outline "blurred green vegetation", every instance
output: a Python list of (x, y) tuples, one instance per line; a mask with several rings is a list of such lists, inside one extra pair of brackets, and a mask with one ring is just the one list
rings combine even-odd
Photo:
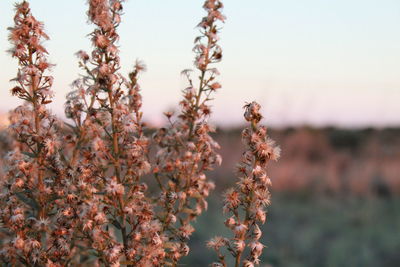
[[(323, 266), (332, 267), (341, 266), (358, 267), (389, 267), (400, 266), (400, 198), (357, 197), (351, 196), (341, 197), (337, 196), (333, 197), (301, 194), (275, 193), (273, 197), (273, 204), (269, 209), (268, 222), (262, 227), (263, 233), (263, 243), (268, 246), (264, 251), (261, 266), (286, 267), (319, 267)], [(195, 226), (197, 230), (191, 239), (191, 254), (182, 262), (182, 266), (208, 266), (215, 258), (213, 251), (205, 248), (205, 241), (216, 235), (230, 236), (223, 223), (226, 216), (222, 214), (221, 199), (215, 197), (210, 199), (210, 206), (208, 212), (199, 218)]]

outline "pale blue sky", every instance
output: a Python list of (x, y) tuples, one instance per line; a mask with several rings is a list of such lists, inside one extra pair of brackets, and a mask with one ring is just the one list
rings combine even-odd
[[(214, 103), (214, 122), (224, 124), (240, 123), (242, 119), (242, 107), (245, 101), (257, 100), (262, 103), (267, 122), (273, 125), (309, 123), (318, 125), (335, 124), (343, 126), (400, 125), (400, 0), (225, 0), (225, 13), (228, 18), (221, 36), (224, 58), (220, 66), (222, 87)], [(137, 57), (144, 60), (149, 70), (141, 78), (144, 100), (144, 111), (148, 120), (159, 123), (163, 111), (175, 106), (180, 97), (180, 90), (185, 87), (185, 82), (179, 74), (181, 70), (192, 66), (192, 55), (191, 50), (197, 31), (194, 27), (203, 15), (202, 0), (129, 0), (125, 5), (125, 13), (120, 30), (123, 70), (127, 72)], [(93, 28), (86, 24), (86, 5), (84, 0), (30, 0), (34, 15), (44, 23), (51, 38), (46, 44), (50, 53), (51, 61), (57, 65), (54, 70), (56, 99), (52, 106), (53, 111), (62, 116), (64, 99), (70, 84), (78, 75), (77, 60), (72, 55), (80, 49), (90, 50), (90, 42), (85, 36)], [(5, 52), (9, 47), (6, 28), (12, 25), (12, 0), (0, 0), (0, 7), (0, 110), (5, 111), (16, 105), (16, 101), (9, 95), (10, 79), (16, 75), (15, 61)]]

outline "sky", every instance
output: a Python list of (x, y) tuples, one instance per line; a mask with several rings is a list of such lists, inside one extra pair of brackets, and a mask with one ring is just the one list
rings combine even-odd
[[(262, 104), (266, 123), (272, 126), (294, 126), (301, 125), (355, 127), (371, 127), (400, 126), (400, 0), (225, 0), (224, 14), (228, 17), (222, 29), (220, 44), (223, 50), (223, 60), (218, 67), (221, 73), (219, 78), (223, 88), (216, 94), (213, 104), (213, 123), (224, 126), (238, 125), (243, 122), (243, 104), (255, 100)], [(163, 112), (177, 107), (182, 89), (188, 85), (180, 73), (183, 69), (192, 68), (193, 59), (192, 46), (198, 31), (195, 27), (205, 13), (202, 9), (203, 0), (128, 0), (125, 4), (123, 22), (119, 30), (123, 72), (127, 74), (137, 58), (146, 62), (148, 71), (142, 75), (140, 80), (144, 102), (143, 110), (147, 121), (157, 124), (164, 122)], [(63, 118), (64, 97), (71, 89), (70, 85), (79, 75), (80, 71), (74, 53), (82, 49), (90, 52), (90, 42), (86, 35), (92, 31), (85, 14), (87, 7), (85, 0), (30, 0), (34, 16), (45, 23), (45, 28), (51, 39), (45, 43), (50, 55), (51, 62), (56, 64), (53, 73), (55, 80), (53, 89), (56, 94), (54, 102), (50, 106), (53, 112)], [(14, 0), (0, 0), (0, 112), (6, 112), (21, 102), (10, 96), (9, 90), (13, 85), (8, 81), (16, 75), (16, 61), (5, 51), (10, 48), (7, 27), (12, 26)]]

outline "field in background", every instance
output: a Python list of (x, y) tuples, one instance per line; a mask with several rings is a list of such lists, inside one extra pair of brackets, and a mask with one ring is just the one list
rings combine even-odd
[[(270, 164), (269, 173), (273, 182), (272, 192), (273, 196), (267, 223), (263, 227), (263, 243), (268, 246), (263, 255), (263, 266), (286, 267), (334, 267), (338, 266), (365, 267), (386, 267), (398, 266), (400, 262), (400, 178), (400, 129), (383, 129), (345, 130), (329, 128), (323, 129), (301, 128), (297, 129), (271, 130), (270, 135), (282, 146), (282, 155), (279, 162)], [(216, 171), (217, 192), (212, 195), (209, 212), (201, 217), (197, 223), (198, 230), (192, 239), (193, 252), (186, 262), (188, 266), (205, 266), (214, 255), (211, 251), (207, 254), (200, 248), (208, 238), (227, 230), (222, 225), (224, 217), (221, 213), (221, 193), (235, 181), (233, 170), (243, 148), (240, 142), (240, 130), (232, 130), (219, 133), (216, 137), (222, 146), (223, 166)]]
[[(281, 158), (278, 162), (270, 164), (268, 171), (273, 183), (273, 192), (307, 192), (312, 194), (335, 195), (400, 195), (400, 129), (384, 129), (380, 130), (374, 129), (352, 130), (329, 128), (319, 129), (303, 127), (304, 128), (292, 128), (281, 130), (271, 130), (270, 135), (282, 148)], [(235, 166), (241, 155), (243, 147), (240, 141), (240, 130), (232, 130), (228, 131), (219, 131), (216, 137), (222, 148), (221, 152), (223, 159), (222, 167), (215, 172), (216, 180), (222, 189), (232, 179)]]
[[(303, 127), (295, 129), (271, 130), (270, 135), (282, 147), (282, 156), (279, 161), (270, 165), (269, 174), (273, 182), (272, 192), (273, 196), (267, 223), (263, 227), (263, 243), (268, 246), (263, 255), (263, 267), (269, 266), (296, 267), (345, 266), (358, 267), (388, 267), (397, 266), (400, 262), (400, 164), (400, 129), (385, 129), (343, 130), (330, 128), (316, 129)], [(215, 136), (222, 148), (223, 164), (210, 176), (216, 181), (217, 187), (210, 198), (209, 210), (198, 219), (195, 233), (191, 239), (191, 255), (182, 262), (187, 266), (206, 266), (213, 260), (214, 252), (204, 249), (204, 242), (218, 233), (225, 233), (226, 229), (223, 225), (224, 216), (221, 211), (222, 193), (235, 182), (234, 169), (243, 149), (240, 139), (240, 130), (220, 130)], [(0, 136), (0, 146), (1, 160), (9, 147), (6, 131), (1, 131)]]
[[(400, 198), (355, 197), (319, 196), (293, 193), (273, 192), (272, 204), (270, 208), (267, 223), (261, 228), (264, 234), (261, 242), (267, 245), (262, 257), (262, 267), (335, 267), (341, 266), (352, 267), (395, 267), (400, 263), (400, 208)], [(226, 233), (223, 223), (224, 218), (221, 213), (220, 205), (221, 199), (214, 194), (211, 200), (209, 211), (200, 218), (195, 226), (197, 230), (191, 240), (192, 254), (183, 261), (188, 266), (206, 266), (214, 256), (212, 251), (203, 251), (204, 242), (218, 233)]]

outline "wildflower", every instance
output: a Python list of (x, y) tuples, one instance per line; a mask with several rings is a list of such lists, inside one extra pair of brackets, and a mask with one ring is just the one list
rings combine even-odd
[[(66, 171), (59, 158), (59, 147), (58, 132), (60, 124), (45, 106), (52, 102), (53, 94), (52, 88), (54, 78), (46, 73), (51, 70), (52, 65), (47, 60), (47, 51), (43, 45), (43, 41), (49, 39), (44, 30), (44, 25), (33, 17), (28, 1), (23, 1), (15, 6), (14, 26), (10, 28), (11, 55), (18, 60), (18, 69), (17, 76), (12, 80), (18, 84), (11, 90), (12, 95), (24, 100), (24, 104), (12, 111), (10, 128), (15, 138), (15, 155), (23, 155), (10, 165), (9, 170), (4, 178), (12, 185), (8, 193), (0, 196), (1, 206), (14, 212), (9, 219), (1, 215), (1, 221), (9, 221), (8, 232), (4, 238), (14, 240), (14, 245), (22, 251), (14, 253), (15, 260), (13, 264), (20, 265), (22, 259), (24, 265), (46, 265), (49, 258), (58, 258), (58, 265), (63, 265), (66, 254), (59, 254), (53, 250), (47, 250), (51, 245), (52, 240), (50, 236), (53, 227), (57, 227), (61, 224), (66, 225), (61, 215), (70, 217), (71, 209), (65, 206), (62, 199), (54, 199), (54, 192), (63, 191), (60, 184), (55, 185), (54, 181), (64, 180)], [(27, 203), (32, 210), (26, 211)], [(25, 218), (24, 213), (32, 217)], [(38, 240), (28, 239), (33, 236)], [(41, 242), (46, 242), (45, 247)]]
[(212, 90), (216, 90), (221, 88), (222, 87), (220, 83), (216, 82), (212, 84), (211, 83), (210, 87)]
[(250, 245), (252, 255), (256, 257), (260, 256), (264, 247), (264, 245), (263, 245), (259, 242), (257, 241), (255, 241), (249, 244), (249, 247)]
[(264, 174), (265, 173), (263, 169), (260, 165), (257, 165), (253, 168), (252, 173), (252, 174), (256, 176), (260, 176)]
[(103, 212), (99, 212), (99, 214), (98, 212), (94, 218), (95, 221), (99, 224), (104, 224), (107, 220), (106, 216)]
[(37, 240), (31, 239), (28, 241), (28, 245), (30, 249), (37, 249), (41, 247), (41, 243)]
[(261, 237), (262, 233), (258, 225), (256, 224), (254, 227), (253, 232), (254, 238), (255, 240), (259, 240)]
[(124, 194), (124, 189), (123, 185), (122, 185), (118, 183), (113, 179), (110, 179), (108, 185), (107, 183), (106, 192), (112, 195), (120, 195)]
[(110, 43), (109, 39), (105, 36), (101, 34), (97, 34), (94, 39), (94, 41), (95, 45), (99, 47), (100, 48), (104, 49), (107, 48)]
[(236, 222), (233, 216), (229, 217), (225, 222), (225, 225), (230, 228), (233, 228), (236, 224)]
[(186, 244), (181, 244), (180, 252), (182, 256), (187, 256), (189, 253), (190, 249), (188, 245)]
[(238, 224), (234, 229), (235, 233), (237, 236), (241, 236), (247, 231), (248, 227), (244, 224)]
[(13, 240), (13, 244), (15, 248), (19, 249), (23, 249), (25, 244), (25, 240), (23, 239), (19, 236), (18, 236)]
[(14, 183), (15, 186), (21, 188), (24, 184), (24, 183), (23, 179), (19, 178), (17, 178)]
[(155, 233), (152, 238), (152, 243), (155, 245), (161, 245), (162, 243), (162, 241), (159, 235), (157, 234), (159, 233)]
[[(174, 214), (178, 220), (165, 219), (166, 229), (176, 227), (174, 222), (181, 222), (182, 225), (177, 233), (170, 235), (169, 241), (180, 246), (184, 244), (182, 240), (188, 238), (193, 231), (190, 223), (204, 211), (208, 206), (206, 198), (215, 186), (203, 172), (213, 169), (216, 164), (221, 164), (222, 158), (215, 152), (220, 146), (211, 138), (210, 133), (215, 130), (206, 122), (212, 111), (209, 102), (211, 98), (207, 96), (222, 86), (214, 79), (219, 72), (211, 66), (220, 59), (221, 51), (217, 43), (217, 20), (215, 16), (222, 8), (222, 3), (211, 6), (205, 4), (210, 1), (205, 1), (204, 9), (208, 12), (199, 25), (201, 34), (195, 41), (193, 52), (195, 53), (194, 65), (202, 78), (196, 85), (190, 76), (192, 71), (186, 69), (181, 73), (188, 79), (188, 85), (183, 91), (183, 98), (180, 103), (181, 110), (174, 121), (171, 113), (165, 113), (170, 125), (165, 128), (161, 128), (154, 136), (154, 140), (157, 144), (156, 160), (157, 164), (153, 169), (153, 173), (160, 187), (162, 197), (156, 200), (164, 207), (160, 213)], [(179, 258), (185, 254), (180, 252), (168, 255), (173, 263), (177, 264)], [(177, 195), (177, 199), (170, 198), (171, 192)], [(162, 218), (170, 218), (170, 216), (161, 215)]]
[(266, 219), (266, 215), (264, 211), (260, 209), (257, 209), (256, 214), (256, 219), (262, 223), (263, 224), (265, 223)]
[[(216, 130), (207, 122), (213, 111), (210, 104), (211, 94), (222, 87), (215, 77), (220, 74), (213, 64), (222, 60), (222, 50), (219, 45), (219, 22), (225, 21), (220, 0), (206, 0), (203, 6), (207, 13), (199, 24), (201, 35), (196, 39), (194, 49), (194, 64), (201, 77), (196, 85), (187, 71), (188, 85), (180, 105), (181, 110), (174, 119), (168, 112), (169, 126), (158, 131), (154, 138), (157, 151), (154, 166), (150, 160), (149, 151), (150, 140), (145, 137), (139, 81), (140, 74), (145, 70), (145, 65), (138, 60), (126, 79), (119, 71), (121, 61), (118, 45), (118, 27), (121, 21), (124, 0), (89, 0), (88, 18), (94, 27), (90, 35), (93, 49), (89, 54), (83, 51), (78, 51), (79, 65), (83, 71), (82, 77), (73, 83), (73, 91), (68, 94), (65, 111), (71, 127), (63, 127), (47, 108), (54, 95), (52, 89), (53, 77), (46, 74), (53, 67), (47, 60), (48, 53), (42, 42), (49, 38), (44, 32), (43, 24), (35, 19), (26, 0), (16, 6), (15, 26), (10, 29), (11, 55), (17, 59), (19, 64), (18, 76), (14, 80), (17, 84), (10, 92), (23, 100), (25, 104), (13, 112), (11, 128), (15, 136), (16, 148), (7, 174), (4, 193), (0, 195), (0, 200), (3, 207), (0, 218), (7, 225), (6, 240), (10, 240), (9, 251), (0, 253), (1, 260), (12, 255), (11, 263), (38, 266), (62, 266), (77, 264), (75, 256), (88, 249), (94, 250), (94, 264), (119, 267), (121, 258), (129, 262), (128, 266), (155, 266), (174, 265), (190, 251), (187, 241), (194, 231), (192, 223), (208, 206), (207, 198), (216, 185), (205, 175), (223, 160), (216, 152), (220, 147), (210, 134)], [(141, 181), (143, 175), (152, 171), (160, 186), (160, 196), (154, 199), (161, 208), (155, 208), (147, 190), (147, 185)], [(226, 222), (228, 226), (244, 235), (250, 228), (246, 221), (233, 217)], [(230, 212), (242, 205), (241, 190), (234, 190), (227, 198)], [(230, 246), (228, 238), (216, 238), (212, 246), (217, 250), (223, 246)], [(242, 251), (247, 246), (241, 238), (236, 240), (236, 251)], [(272, 151), (259, 155), (272, 158)], [(250, 182), (246, 181), (244, 185), (248, 189)], [(266, 197), (261, 194), (254, 194), (259, 198)], [(28, 206), (33, 210), (25, 210)]]
[(50, 221), (48, 218), (39, 218), (39, 220), (36, 220), (35, 226), (39, 229), (43, 231), (45, 231), (49, 225)]
[[(263, 209), (270, 204), (270, 197), (269, 186), (271, 186), (271, 181), (266, 172), (266, 166), (269, 160), (276, 160), (279, 156), (279, 148), (276, 147), (274, 142), (267, 136), (266, 128), (258, 125), (262, 117), (259, 111), (261, 107), (255, 102), (245, 105), (245, 119), (251, 123), (251, 127), (245, 129), (242, 133), (242, 140), (246, 147), (246, 150), (238, 167), (238, 173), (241, 177), (235, 189), (229, 189), (225, 195), (225, 202), (224, 211), (232, 215), (225, 221), (225, 225), (233, 231), (235, 237), (228, 241), (226, 246), (235, 260), (237, 266), (252, 267), (260, 263), (259, 257), (261, 256), (264, 246), (259, 241), (262, 235), (258, 222), (265, 223), (266, 219), (266, 213)], [(225, 261), (217, 249), (220, 262), (223, 266), (226, 266)], [(250, 250), (246, 259), (241, 259), (244, 254), (247, 246)], [(241, 213), (245, 214), (245, 218), (241, 218)], [(275, 155), (272, 154), (276, 151)]]
[(236, 251), (236, 253), (239, 253), (243, 251), (246, 245), (246, 244), (243, 240), (239, 239), (237, 239), (233, 242), (234, 246), (234, 247)]
[(262, 117), (259, 111), (261, 107), (258, 103), (254, 102), (251, 102), (245, 106), (245, 112), (244, 116), (247, 121), (253, 121), (256, 123), (258, 123), (261, 119)]
[(79, 50), (75, 55), (84, 62), (87, 62), (89, 60), (89, 56), (85, 51)]
[(47, 156), (54, 154), (56, 148), (56, 144), (55, 140), (50, 139), (46, 139), (48, 140), (45, 140), (45, 145), (47, 152)]
[(13, 214), (15, 215), (11, 216), (11, 221), (14, 223), (18, 223), (24, 220), (24, 216), (22, 214), (16, 213), (18, 214)]
[(93, 227), (93, 221), (91, 220), (86, 220), (83, 225), (83, 229), (84, 231), (87, 230), (91, 230)]
[(180, 235), (184, 238), (189, 238), (189, 237), (194, 231), (194, 227), (189, 224), (187, 224), (179, 228), (180, 232)]
[(224, 238), (217, 236), (207, 242), (207, 247), (212, 248), (216, 250), (220, 250), (219, 249), (227, 244), (227, 240)]
[(233, 190), (232, 188), (225, 193), (225, 200), (227, 205), (232, 209), (236, 208), (240, 203), (239, 194), (238, 192)]
[(109, 72), (109, 66), (105, 63), (103, 63), (99, 68), (99, 73), (104, 76), (108, 76), (107, 75)]
[(108, 261), (112, 263), (116, 261), (118, 259), (121, 252), (122, 246), (119, 244), (115, 244), (117, 245), (114, 245), (110, 248), (107, 250), (106, 250), (105, 254), (107, 258)]

